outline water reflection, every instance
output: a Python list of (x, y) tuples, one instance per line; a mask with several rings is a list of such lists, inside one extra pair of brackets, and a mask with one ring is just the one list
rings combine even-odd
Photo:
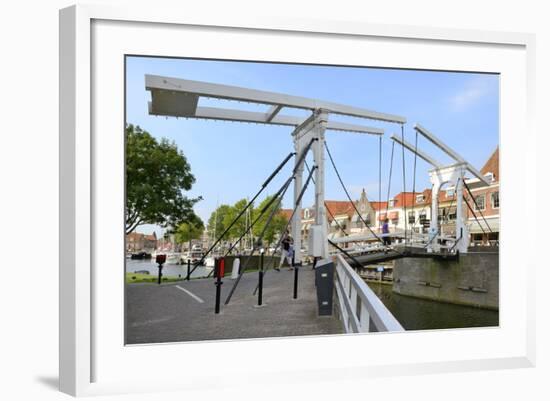
[(451, 328), (486, 327), (499, 326), (499, 312), (495, 311), (476, 308), (426, 300), (400, 295), (393, 292), (391, 285), (369, 282), (368, 285), (376, 294), (406, 330), (438, 329)]

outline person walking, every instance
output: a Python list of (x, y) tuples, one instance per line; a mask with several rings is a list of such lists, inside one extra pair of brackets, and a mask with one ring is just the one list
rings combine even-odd
[(391, 244), (391, 239), (389, 235), (389, 222), (388, 218), (385, 218), (382, 227), (383, 240), (383, 244), (386, 246), (390, 246)]
[(286, 230), (283, 236), (283, 238), (281, 242), (281, 257), (280, 261), (279, 266), (276, 270), (278, 270), (279, 271), (283, 264), (286, 258), (288, 265), (292, 267), (292, 261), (290, 252), (291, 250), (292, 238), (288, 230)]
[(287, 257), (287, 261), (290, 267), (289, 270), (293, 270), (294, 268), (294, 254), (295, 250), (294, 249), (294, 245), (292, 237), (290, 237), (289, 250), (288, 248)]

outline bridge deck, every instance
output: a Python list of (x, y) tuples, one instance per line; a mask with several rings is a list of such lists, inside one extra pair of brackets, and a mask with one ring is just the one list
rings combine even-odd
[(304, 266), (299, 271), (298, 300), (292, 299), (294, 272), (284, 268), (281, 272), (268, 271), (264, 277), (263, 307), (256, 307), (258, 297), (251, 295), (258, 281), (258, 273), (245, 273), (229, 305), (223, 304), (234, 280), (223, 278), (221, 310), (219, 315), (214, 315), (215, 287), (213, 279), (200, 279), (160, 285), (150, 284), (126, 284), (126, 344), (133, 344), (191, 341), (229, 339), (334, 334), (343, 332), (341, 322), (334, 317), (318, 317), (316, 296), (314, 284), (314, 273), (310, 267)]
[(394, 247), (396, 250), (388, 250), (388, 252), (374, 252), (358, 256), (354, 258), (363, 265), (381, 263), (406, 257), (419, 258), (434, 258), (446, 260), (455, 260), (459, 256), (455, 253), (429, 253), (424, 249), (399, 246), (401, 247)]

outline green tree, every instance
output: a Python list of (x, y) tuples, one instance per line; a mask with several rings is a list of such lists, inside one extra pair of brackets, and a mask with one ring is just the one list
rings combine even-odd
[[(228, 227), (233, 221), (242, 211), (248, 203), (247, 199), (241, 199), (231, 206), (225, 215), (223, 221), (224, 226)], [(228, 232), (227, 237), (229, 239), (237, 239), (245, 232), (246, 228), (246, 213), (243, 214), (235, 223)]]
[(225, 217), (228, 213), (231, 208), (231, 206), (224, 204), (222, 204), (211, 214), (208, 220), (207, 227), (209, 234), (211, 240), (213, 241), (218, 239), (222, 235), (226, 228), (224, 224)]
[[(272, 219), (264, 234), (263, 242), (266, 246), (272, 243), (277, 235), (283, 230), (287, 223), (287, 220), (281, 212), (280, 214), (281, 206), (276, 199), (271, 206), (264, 213), (259, 219), (253, 229), (253, 234), (257, 237), (261, 234), (271, 213), (276, 209), (275, 214)], [(255, 220), (262, 210), (273, 199), (273, 195), (265, 198), (254, 211), (253, 215)]]
[(202, 198), (189, 198), (182, 192), (190, 190), (195, 180), (185, 156), (174, 143), (164, 138), (158, 141), (140, 127), (129, 124), (126, 128), (126, 234), (131, 232), (140, 224), (157, 224), (164, 227), (170, 226), (177, 227), (180, 222), (188, 220), (193, 214), (193, 205)]
[(202, 235), (204, 231), (204, 224), (200, 218), (194, 214), (187, 221), (180, 223), (177, 227), (175, 231), (175, 241), (181, 244), (187, 242), (190, 250), (191, 248), (191, 243), (193, 239), (199, 239)]

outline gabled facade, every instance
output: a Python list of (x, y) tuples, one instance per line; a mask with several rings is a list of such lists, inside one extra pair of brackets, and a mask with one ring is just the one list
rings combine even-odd
[[(390, 232), (407, 230), (407, 232), (426, 234), (430, 225), (432, 190), (427, 188), (417, 192), (400, 192), (387, 202), (369, 200), (364, 188), (356, 202), (326, 200), (329, 239), (341, 237), (352, 234), (367, 234), (371, 231), (363, 224), (363, 219), (375, 233), (380, 233), (382, 222), (388, 217)], [(463, 194), (464, 198), (463, 208), (470, 233), (470, 245), (485, 245), (494, 244), (499, 235), (500, 200), (499, 195), (499, 151), (497, 147), (480, 171), (484, 175), (490, 178), (491, 183), (489, 187), (481, 186), (479, 179), (468, 179), (466, 182), (474, 197), (473, 201), (466, 189)], [(438, 218), (442, 234), (454, 235), (455, 231), (457, 215), (457, 198), (454, 185), (448, 185), (438, 193), (439, 201)], [(315, 223), (315, 208), (305, 206), (302, 210), (302, 244), (306, 246), (311, 225)], [(288, 219), (292, 213), (292, 209), (284, 209), (280, 212)], [(476, 213), (477, 219), (467, 206), (466, 201)], [(354, 204), (359, 212), (355, 211)]]

